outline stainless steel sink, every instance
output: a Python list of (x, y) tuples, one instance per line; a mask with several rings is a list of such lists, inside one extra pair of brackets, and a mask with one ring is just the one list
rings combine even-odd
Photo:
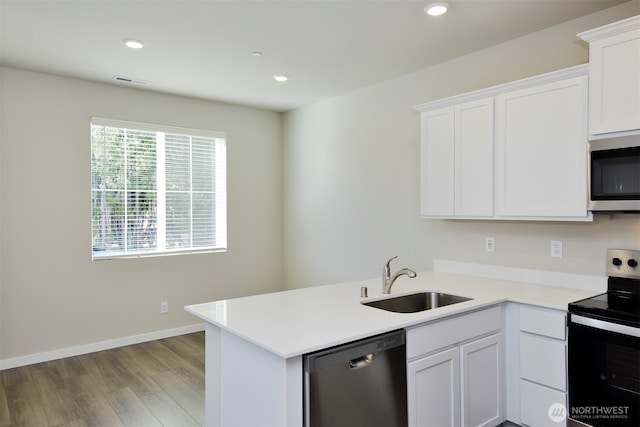
[(450, 294), (435, 292), (422, 292), (380, 300), (365, 302), (361, 304), (388, 311), (402, 313), (413, 313), (467, 301), (472, 300), (469, 298)]

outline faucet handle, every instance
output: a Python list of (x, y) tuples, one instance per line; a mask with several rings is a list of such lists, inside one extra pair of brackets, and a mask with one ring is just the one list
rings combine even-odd
[(388, 269), (390, 268), (390, 265), (391, 261), (399, 257), (397, 256), (395, 256), (391, 258), (387, 261), (386, 266), (385, 268)]
[(389, 278), (390, 276), (390, 262), (399, 256), (395, 256), (391, 258), (390, 258), (385, 265), (384, 269), (383, 270), (383, 278)]

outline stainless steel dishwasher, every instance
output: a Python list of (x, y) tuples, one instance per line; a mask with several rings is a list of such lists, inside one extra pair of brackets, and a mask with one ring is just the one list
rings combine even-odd
[(310, 427), (407, 426), (406, 346), (404, 330), (399, 330), (309, 354), (304, 356), (304, 408), (305, 426)]

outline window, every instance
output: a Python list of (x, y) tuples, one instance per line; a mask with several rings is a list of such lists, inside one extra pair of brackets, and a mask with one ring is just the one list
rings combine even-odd
[(93, 260), (123, 257), (136, 257), (183, 253), (206, 252), (226, 249), (226, 133), (178, 128), (97, 118), (91, 118), (91, 152), (92, 256)]

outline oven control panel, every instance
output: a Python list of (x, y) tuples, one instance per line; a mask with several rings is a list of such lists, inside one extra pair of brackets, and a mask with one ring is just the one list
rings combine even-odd
[(622, 277), (627, 278), (640, 279), (640, 250), (612, 249), (607, 249), (607, 265), (606, 272), (608, 277)]

